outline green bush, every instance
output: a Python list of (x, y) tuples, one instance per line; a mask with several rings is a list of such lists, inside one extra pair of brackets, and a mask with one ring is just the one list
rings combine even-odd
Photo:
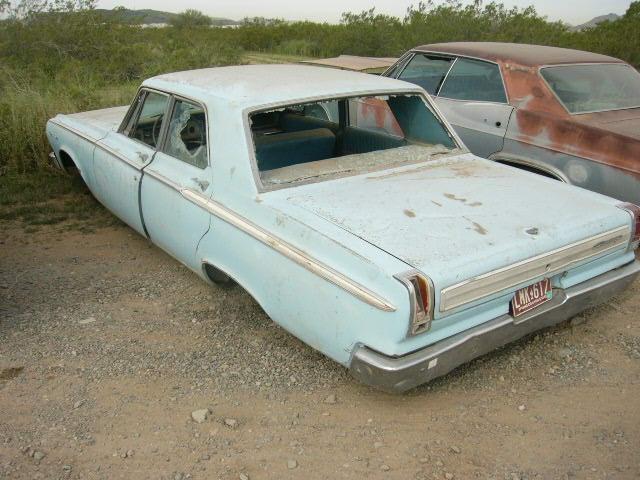
[[(445, 41), (499, 41), (543, 44), (583, 49), (612, 55), (623, 59), (636, 66), (640, 66), (640, 1), (633, 1), (622, 19), (579, 32), (560, 22), (549, 22), (532, 8), (507, 8), (498, 2), (463, 4), (459, 0), (427, 1), (410, 8), (403, 19), (380, 14), (373, 9), (358, 13), (344, 13), (339, 24), (258, 19), (246, 19), (242, 27), (233, 29), (211, 28), (210, 18), (196, 11), (187, 11), (175, 18), (176, 27), (158, 28), (142, 28), (114, 15), (106, 17), (94, 9), (94, 0), (24, 0), (15, 7), (6, 0), (0, 1), (0, 45), (0, 173), (22, 173), (46, 168), (48, 147), (44, 133), (45, 121), (54, 115), (128, 103), (143, 78), (171, 71), (243, 63), (245, 51), (321, 57), (348, 54), (378, 56), (396, 56), (417, 45)], [(252, 58), (263, 61), (257, 54)]]

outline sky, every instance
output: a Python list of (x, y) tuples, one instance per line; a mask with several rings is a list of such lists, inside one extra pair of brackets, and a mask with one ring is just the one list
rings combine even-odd
[[(413, 4), (417, 5), (418, 0), (271, 0), (264, 1), (246, 0), (182, 0), (178, 3), (174, 0), (98, 0), (98, 6), (102, 8), (112, 8), (120, 5), (133, 9), (147, 8), (175, 12), (179, 12), (189, 8), (197, 9), (211, 16), (238, 19), (254, 16), (292, 20), (306, 19), (316, 21), (338, 22), (342, 13), (346, 11), (357, 12), (375, 7), (378, 12), (403, 17), (408, 7)], [(546, 16), (551, 20), (561, 20), (574, 25), (584, 23), (594, 17), (610, 13), (624, 14), (631, 0), (501, 0), (508, 7), (517, 6), (521, 8), (533, 4), (540, 15)], [(465, 3), (472, 3), (472, 0), (461, 0)]]

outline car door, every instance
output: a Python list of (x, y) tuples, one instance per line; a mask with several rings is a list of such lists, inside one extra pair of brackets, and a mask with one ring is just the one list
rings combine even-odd
[(502, 150), (510, 118), (514, 109), (508, 102), (499, 66), (494, 63), (460, 57), (455, 60), (437, 92), (436, 103), (442, 112), (452, 125), (467, 147), (475, 154), (486, 158), (492, 154)]
[(197, 102), (175, 97), (171, 104), (169, 120), (164, 132), (162, 146), (156, 154), (153, 160), (144, 170), (140, 193), (142, 214), (147, 232), (153, 242), (195, 271), (201, 272), (200, 259), (196, 258), (197, 245), (209, 228), (211, 215), (188, 198), (195, 198), (205, 202), (212, 194), (212, 178), (210, 162), (208, 119), (206, 108)]
[(169, 101), (169, 95), (143, 89), (132, 106), (120, 130), (109, 134), (98, 142), (93, 158), (94, 185), (93, 192), (97, 199), (117, 216), (135, 230), (144, 235), (145, 233), (140, 213), (139, 194), (140, 181), (143, 168), (151, 162), (155, 153)]

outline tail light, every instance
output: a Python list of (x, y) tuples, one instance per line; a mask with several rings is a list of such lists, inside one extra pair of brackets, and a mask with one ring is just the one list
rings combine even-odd
[(432, 282), (426, 277), (415, 271), (412, 271), (395, 277), (404, 284), (407, 289), (409, 294), (411, 314), (409, 332), (410, 335), (416, 335), (429, 330), (433, 319), (434, 299)]
[(640, 241), (640, 206), (636, 205), (632, 203), (623, 203), (618, 205), (618, 207), (626, 211), (631, 215), (632, 221), (632, 229), (630, 243), (630, 250), (637, 249), (639, 245)]

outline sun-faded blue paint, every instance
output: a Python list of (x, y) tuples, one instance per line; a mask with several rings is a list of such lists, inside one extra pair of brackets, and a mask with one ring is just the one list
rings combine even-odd
[[(143, 86), (194, 99), (207, 108), (209, 167), (198, 172), (117, 132), (126, 108), (55, 117), (47, 126), (47, 134), (57, 157), (66, 154), (75, 162), (92, 193), (107, 207), (142, 235), (148, 233), (152, 240), (207, 281), (203, 265), (208, 263), (223, 271), (245, 288), (273, 320), (314, 348), (347, 366), (358, 343), (389, 356), (406, 354), (507, 313), (513, 293), (521, 284), (445, 314), (438, 313), (440, 290), (455, 283), (630, 223), (630, 215), (615, 207), (615, 200), (475, 157), (463, 149), (441, 159), (420, 164), (271, 191), (262, 191), (256, 178), (248, 115), (254, 109), (318, 98), (401, 92), (424, 93), (421, 89), (401, 81), (362, 74), (304, 66), (250, 66), (186, 72), (161, 76), (144, 82)], [(193, 190), (371, 290), (396, 308), (385, 311), (360, 300), (224, 220), (200, 208), (180, 194), (181, 189)], [(407, 336), (410, 308), (408, 291), (394, 276), (415, 268), (431, 278), (436, 291), (436, 318), (429, 332), (416, 336)], [(633, 253), (622, 248), (553, 277), (554, 286), (566, 287), (633, 261)], [(195, 175), (209, 183), (205, 189), (192, 182)], [(540, 232), (534, 238), (523, 230), (535, 226)]]

